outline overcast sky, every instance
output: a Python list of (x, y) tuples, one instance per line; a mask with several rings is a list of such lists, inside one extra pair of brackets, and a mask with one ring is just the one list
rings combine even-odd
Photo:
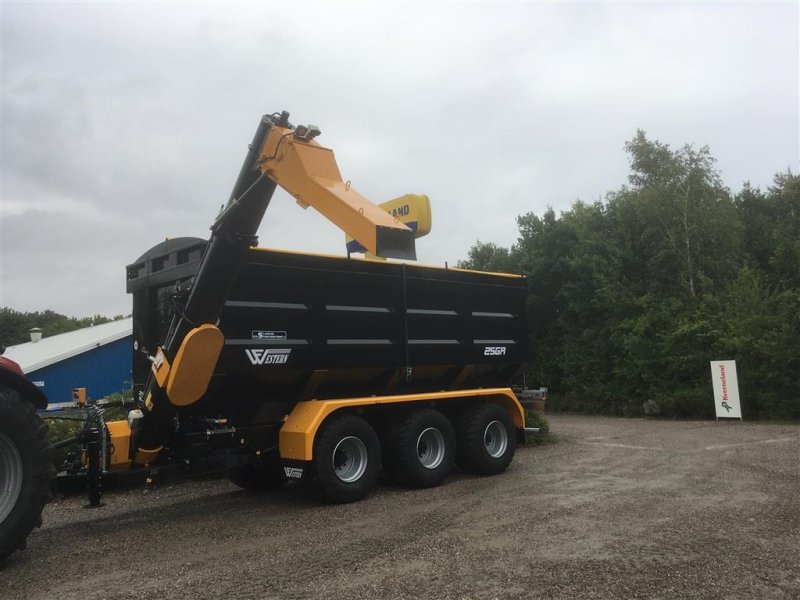
[[(334, 149), (343, 175), (359, 191), (377, 203), (409, 192), (429, 194), (433, 205), (433, 230), (416, 243), (420, 262), (441, 264), (463, 258), (476, 239), (509, 245), (517, 239), (516, 215), (568, 209), (575, 199), (594, 201), (627, 182), (628, 164), (622, 145), (640, 128), (662, 143), (709, 145), (726, 184), (735, 192), (746, 179), (764, 190), (778, 171), (797, 170), (800, 155), (800, 13), (797, 3), (584, 3), (580, 4), (486, 3), (104, 3), (2, 3), (2, 204), (0, 208), (0, 305), (26, 311), (52, 309), (72, 316), (130, 313), (123, 268), (164, 237), (208, 236), (208, 226), (229, 194), (260, 115), (288, 109), (294, 123), (314, 123), (323, 130), (319, 142)], [(259, 231), (262, 246), (344, 254), (344, 235), (311, 209), (303, 212), (286, 193), (278, 193)]]

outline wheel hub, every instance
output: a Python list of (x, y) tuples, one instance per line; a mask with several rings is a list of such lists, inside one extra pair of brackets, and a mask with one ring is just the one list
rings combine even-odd
[(362, 440), (353, 436), (348, 436), (339, 441), (334, 450), (332, 458), (333, 468), (337, 478), (346, 483), (351, 483), (356, 481), (362, 477), (367, 467), (368, 458), (366, 446)]
[(508, 433), (506, 427), (499, 420), (494, 420), (487, 425), (484, 435), (484, 442), (487, 453), (493, 458), (498, 458), (504, 454), (508, 445)]
[(445, 442), (443, 434), (437, 428), (426, 428), (419, 436), (417, 442), (417, 455), (420, 462), (426, 469), (435, 469), (441, 464), (445, 456)]

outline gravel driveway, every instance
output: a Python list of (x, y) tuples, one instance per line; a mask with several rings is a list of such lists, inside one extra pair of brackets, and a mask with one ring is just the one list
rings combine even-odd
[(70, 497), (46, 507), (43, 528), (32, 534), (26, 551), (13, 556), (0, 574), (0, 598), (7, 600), (177, 599), (404, 598), (664, 598), (743, 599), (800, 598), (800, 427), (788, 425), (640, 420), (555, 415), (550, 418), (557, 443), (519, 449), (508, 473), (490, 479), (456, 474), (437, 490), (411, 490), (382, 486), (364, 502), (341, 506), (318, 506), (294, 486), (273, 494), (249, 495), (221, 479), (167, 485), (146, 496), (137, 490), (108, 493), (103, 508), (83, 511), (84, 498)]

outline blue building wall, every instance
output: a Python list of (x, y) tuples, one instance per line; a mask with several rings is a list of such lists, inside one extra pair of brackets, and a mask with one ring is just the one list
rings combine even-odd
[(98, 399), (130, 387), (132, 379), (131, 371), (132, 335), (26, 374), (27, 378), (38, 385), (41, 381), (45, 384), (41, 388), (50, 403), (72, 402), (72, 388), (85, 387), (88, 399)]

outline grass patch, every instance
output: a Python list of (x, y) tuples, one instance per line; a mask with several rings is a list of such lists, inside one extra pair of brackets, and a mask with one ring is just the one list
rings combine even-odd
[(528, 408), (525, 412), (526, 427), (535, 427), (541, 430), (537, 433), (530, 433), (526, 434), (526, 443), (532, 445), (539, 445), (555, 441), (555, 437), (550, 432), (550, 428), (548, 420), (541, 411)]

